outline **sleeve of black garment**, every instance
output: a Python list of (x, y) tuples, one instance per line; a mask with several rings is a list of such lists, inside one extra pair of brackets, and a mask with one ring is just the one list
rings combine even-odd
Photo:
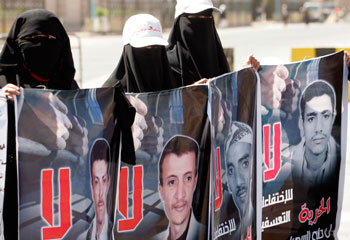
[(69, 90), (75, 90), (80, 89), (80, 88), (76, 81), (74, 79), (71, 83), (71, 89)]
[(2, 88), (8, 83), (6, 77), (3, 75), (1, 75), (0, 78), (0, 88)]
[(348, 79), (350, 82), (350, 66), (348, 69)]
[(131, 127), (134, 121), (136, 111), (134, 107), (130, 104), (125, 95), (122, 85), (118, 82), (115, 87), (115, 97), (116, 103), (115, 115), (117, 118), (117, 129), (121, 130), (122, 137), (121, 160), (128, 164), (135, 165), (136, 161), (135, 151), (134, 146), (132, 134)]
[(11, 83), (15, 85), (17, 85), (15, 69), (11, 67), (3, 69), (1, 65), (0, 66), (0, 88), (2, 88), (9, 83)]

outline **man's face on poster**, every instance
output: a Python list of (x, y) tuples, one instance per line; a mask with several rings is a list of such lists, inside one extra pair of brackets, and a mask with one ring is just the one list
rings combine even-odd
[(196, 185), (197, 180), (196, 167), (196, 155), (194, 151), (186, 152), (179, 156), (173, 153), (170, 153), (165, 156), (162, 165), (162, 184), (159, 185), (159, 192), (164, 203), (165, 212), (171, 224), (180, 225), (188, 223), (190, 217), (193, 195)]
[(226, 162), (227, 174), (227, 178), (230, 190), (234, 200), (242, 215), (244, 209), (245, 210), (248, 209), (249, 205), (248, 206), (249, 188), (250, 165), (251, 155), (251, 144), (244, 142), (236, 142), (230, 146), (228, 150)]
[(322, 94), (324, 95), (314, 97), (309, 101), (305, 103), (304, 118), (303, 125), (304, 129), (306, 150), (310, 152), (314, 155), (320, 154), (326, 151), (328, 142), (331, 135), (332, 128), (334, 120), (333, 108), (330, 96), (326, 94)]
[(92, 190), (92, 194), (94, 202), (95, 211), (96, 215), (96, 219), (100, 225), (103, 223), (106, 212), (106, 208), (107, 196), (109, 186), (108, 165), (108, 164), (105, 160), (101, 159), (101, 160), (98, 159), (93, 162), (92, 169), (92, 180), (91, 178), (92, 184), (91, 182)]

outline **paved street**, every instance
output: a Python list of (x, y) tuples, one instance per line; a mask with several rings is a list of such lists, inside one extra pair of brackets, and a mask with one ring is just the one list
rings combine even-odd
[[(308, 27), (303, 24), (295, 24), (285, 27), (280, 24), (269, 24), (265, 25), (257, 24), (251, 27), (242, 27), (231, 29), (225, 29), (219, 30), (219, 34), (224, 47), (230, 47), (234, 48), (235, 54), (235, 69), (239, 69), (249, 54), (253, 53), (261, 62), (277, 60), (286, 63), (290, 61), (291, 53), (291, 48), (296, 47), (350, 47), (350, 24), (310, 24)], [(84, 88), (95, 87), (100, 87), (108, 77), (116, 66), (119, 60), (122, 50), (122, 41), (121, 36), (92, 36), (88, 34), (79, 34), (81, 39), (82, 53), (82, 72), (83, 82), (79, 85)], [(342, 214), (342, 219), (339, 234), (339, 239), (343, 240), (350, 239), (350, 159), (348, 155), (347, 161), (344, 198)], [(77, 67), (79, 62), (78, 51), (75, 47), (77, 44), (77, 38), (72, 38), (73, 53)], [(348, 144), (348, 154), (350, 148)], [(348, 137), (350, 132), (348, 129)], [(78, 75), (82, 73), (78, 72)]]
[[(271, 60), (271, 57), (279, 58), (283, 62), (290, 62), (291, 48), (296, 47), (350, 47), (350, 24), (319, 24), (315, 23), (308, 26), (301, 24), (295, 24), (285, 27), (281, 24), (256, 24), (251, 27), (242, 27), (226, 29), (219, 29), (219, 33), (223, 46), (227, 48), (234, 48), (235, 54), (235, 69), (239, 69), (249, 54), (253, 53), (260, 61)], [(101, 86), (111, 73), (118, 63), (122, 50), (122, 40), (121, 36), (93, 36), (83, 33), (79, 35), (81, 40), (82, 54), (83, 80), (83, 84), (79, 84), (85, 88)], [(79, 70), (79, 59), (77, 47), (77, 40), (74, 36), (71, 40), (77, 70)]]

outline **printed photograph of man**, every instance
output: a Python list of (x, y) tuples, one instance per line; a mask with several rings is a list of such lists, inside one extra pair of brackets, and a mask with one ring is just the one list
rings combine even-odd
[(95, 216), (88, 230), (78, 237), (81, 240), (88, 240), (92, 239), (103, 240), (109, 240), (113, 238), (111, 234), (113, 225), (108, 215), (107, 204), (107, 198), (110, 182), (109, 170), (110, 158), (109, 146), (108, 142), (104, 139), (97, 139), (93, 144), (91, 148), (90, 156), (91, 191), (94, 204)]
[(253, 138), (252, 129), (247, 124), (240, 122), (233, 122), (231, 128), (225, 147), (226, 163), (226, 173), (229, 190), (231, 192), (232, 198), (236, 205), (239, 211), (241, 222), (239, 229), (236, 232), (244, 234), (244, 237), (248, 233), (252, 223), (253, 215), (253, 205), (250, 196), (252, 178), (251, 171), (252, 157), (251, 150)]
[(316, 186), (327, 182), (330, 178), (334, 176), (338, 166), (337, 159), (340, 150), (339, 145), (331, 135), (334, 122), (336, 115), (336, 96), (333, 87), (325, 81), (321, 80), (317, 80), (309, 84), (303, 91), (300, 101), (300, 113), (304, 136), (303, 140), (293, 149), (292, 163), (293, 167), (293, 178), (298, 179), (310, 186)]
[(198, 143), (190, 137), (177, 135), (170, 139), (165, 146), (161, 155), (158, 166), (159, 174), (159, 185), (158, 187), (160, 196), (164, 205), (164, 210), (169, 222), (168, 228), (164, 231), (156, 235), (154, 239), (169, 239), (173, 240), (186, 239), (200, 239), (200, 236), (203, 236), (204, 226), (197, 221), (192, 210), (192, 206), (193, 194), (196, 188), (198, 174), (197, 173), (199, 149)]

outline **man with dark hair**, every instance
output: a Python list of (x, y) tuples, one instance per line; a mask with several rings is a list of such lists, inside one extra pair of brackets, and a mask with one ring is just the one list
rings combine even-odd
[(253, 206), (250, 192), (252, 179), (251, 164), (251, 157), (253, 136), (251, 127), (241, 122), (233, 122), (230, 131), (225, 147), (226, 163), (226, 174), (230, 193), (231, 191), (232, 198), (238, 208), (241, 219), (241, 225), (237, 231), (239, 234), (243, 233), (245, 237), (251, 228), (253, 216)]
[(162, 154), (160, 158), (158, 167), (159, 171), (159, 181), (160, 185), (163, 185), (162, 178), (163, 166), (164, 158), (169, 154), (174, 154), (178, 156), (180, 156), (185, 153), (189, 152), (193, 152), (195, 155), (195, 173), (197, 177), (197, 169), (198, 149), (198, 145), (194, 140), (184, 136), (176, 136), (169, 141), (164, 148)]
[(169, 225), (166, 231), (164, 231), (155, 236), (155, 239), (169, 239), (173, 240), (178, 239), (198, 239), (203, 233), (203, 226), (196, 220), (192, 210), (192, 206), (193, 194), (195, 190), (197, 181), (197, 164), (199, 152), (198, 143), (190, 137), (177, 135), (170, 139), (165, 146), (161, 155), (158, 168), (159, 170), (159, 185), (158, 187), (161, 198), (163, 202), (166, 215), (169, 220)]
[(328, 95), (331, 101), (332, 109), (332, 113), (336, 112), (335, 111), (335, 93), (333, 89), (327, 82), (323, 81), (316, 81), (307, 86), (303, 93), (301, 97), (300, 103), (301, 115), (303, 121), (305, 120), (304, 117), (305, 107), (306, 103), (310, 101), (311, 99), (315, 97), (319, 97), (325, 94)]
[(91, 185), (92, 199), (93, 197), (95, 212), (95, 216), (89, 228), (86, 232), (79, 236), (79, 239), (85, 239), (89, 240), (92, 239), (105, 240), (112, 239), (111, 235), (113, 224), (110, 220), (107, 210), (107, 198), (109, 187), (110, 182), (109, 169), (109, 161), (110, 157), (109, 152), (109, 146), (108, 142), (104, 139), (97, 139), (93, 144), (91, 148), (90, 155), (90, 163)]
[(304, 138), (293, 150), (292, 162), (293, 166), (293, 176), (297, 179), (301, 179), (302, 181), (310, 186), (320, 185), (320, 184), (328, 182), (335, 172), (337, 167), (336, 160), (339, 153), (339, 146), (331, 135), (332, 130), (336, 114), (336, 105), (335, 101), (336, 97), (333, 87), (325, 81), (321, 80), (317, 80), (308, 85), (303, 92), (300, 101), (300, 109), (303, 129), (304, 131)]

